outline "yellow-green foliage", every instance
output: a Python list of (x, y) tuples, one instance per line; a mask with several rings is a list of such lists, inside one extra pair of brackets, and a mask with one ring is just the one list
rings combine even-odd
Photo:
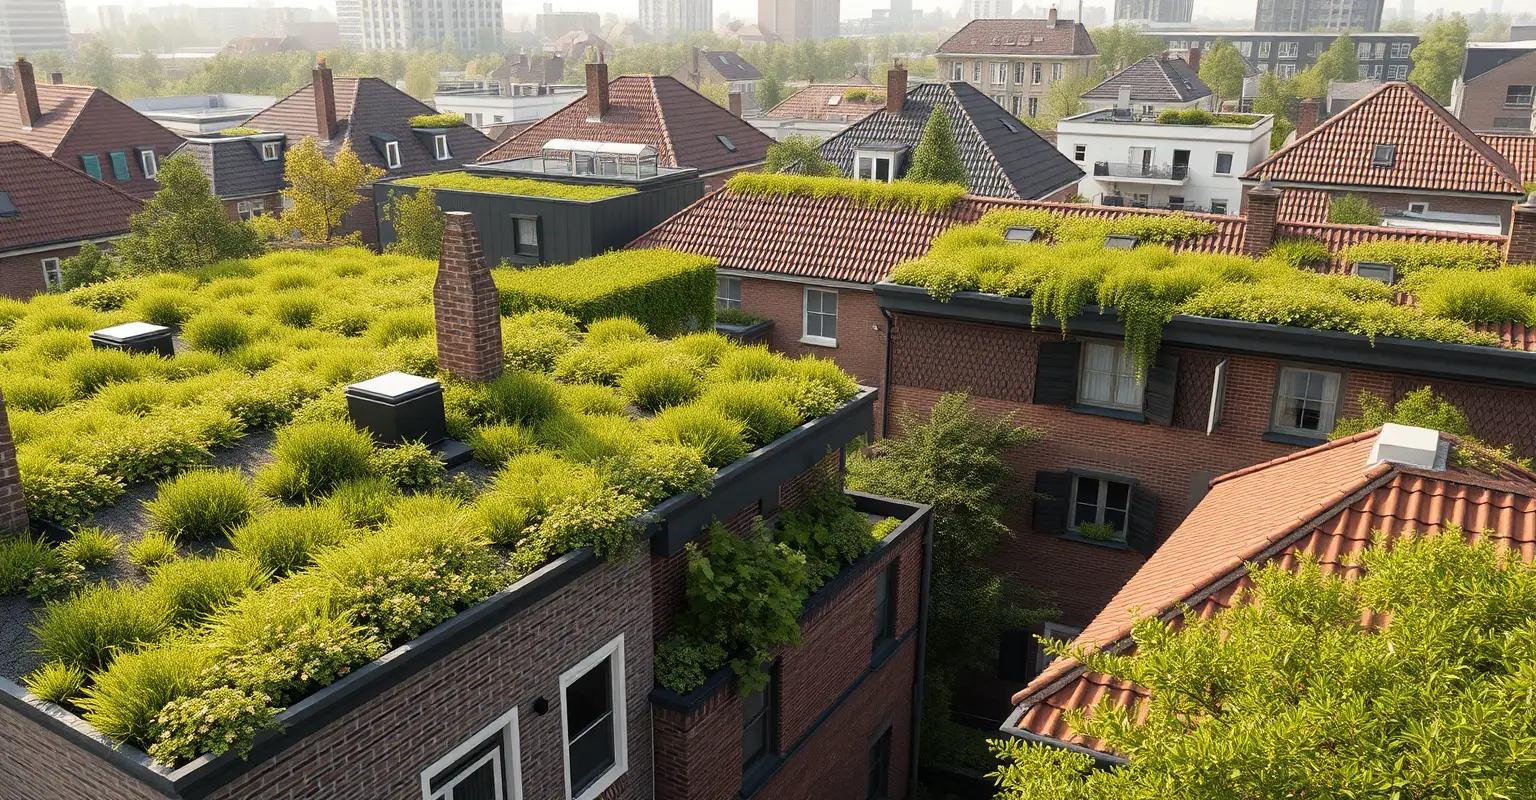
[(814, 177), (794, 175), (744, 172), (733, 176), (727, 183), (727, 189), (733, 193), (747, 195), (796, 195), (820, 198), (844, 197), (873, 208), (896, 207), (922, 211), (943, 211), (953, 206), (966, 193), (966, 187), (956, 184), (929, 184), (901, 181), (887, 183), (838, 177)]
[(401, 179), (395, 183), (407, 186), (571, 200), (593, 202), (623, 195), (636, 193), (636, 189), (628, 187), (598, 186), (580, 186), (527, 178), (478, 176), (462, 172), (446, 172)]
[(223, 136), (242, 136), (259, 134), (263, 132), (258, 129), (249, 127), (238, 126), (224, 129), (219, 132)]
[[(952, 229), (943, 235), (959, 239), (968, 236), (976, 236), (976, 229), (1002, 234), (1012, 227), (1035, 227), (1040, 235), (1059, 243), (1083, 241), (1101, 243), (1110, 234), (1137, 236), (1142, 243), (1171, 244), (1184, 239), (1195, 238), (1215, 233), (1217, 226), (1207, 220), (1190, 217), (1178, 212), (1167, 215), (1128, 215), (1108, 218), (1066, 215), (1042, 209), (995, 210), (983, 215), (974, 228), (966, 227)], [(991, 242), (989, 237), (977, 241)]]
[(1486, 243), (1374, 241), (1350, 246), (1341, 251), (1341, 259), (1350, 263), (1362, 261), (1388, 263), (1396, 267), (1397, 277), (1401, 279), (1421, 270), (1434, 268), (1455, 269), (1491, 269), (1502, 265), (1502, 255), (1496, 246)]
[(714, 320), (715, 261), (711, 258), (665, 250), (618, 250), (567, 265), (527, 269), (499, 269), (492, 272), (501, 294), (502, 314), (507, 315), (541, 309), (565, 312), (585, 324), (609, 317), (629, 317), (660, 336), (684, 330), (691, 324), (707, 328)]
[(416, 115), (409, 118), (407, 123), (413, 128), (444, 128), (460, 126), (464, 121), (464, 114), (455, 112), (444, 112), (446, 113)]
[(1389, 336), (1486, 345), (1498, 344), (1494, 335), (1471, 331), (1459, 315), (1445, 308), (1435, 311), (1396, 304), (1392, 287), (1353, 276), (1325, 275), (1297, 268), (1276, 259), (1254, 260), (1239, 256), (1175, 253), (1161, 246), (1142, 246), (1130, 251), (1108, 250), (1088, 241), (1059, 245), (1005, 243), (1000, 232), (1008, 226), (1006, 217), (994, 217), (985, 224), (953, 229), (938, 237), (929, 256), (898, 266), (889, 277), (892, 282), (927, 287), (933, 296), (944, 300), (959, 290), (1032, 298), (1032, 325), (1050, 321), (1066, 329), (1067, 321), (1093, 306), (1114, 310), (1125, 325), (1127, 346), (1139, 368), (1148, 367), (1159, 348), (1162, 328), (1176, 313), (1339, 331), (1370, 336)]

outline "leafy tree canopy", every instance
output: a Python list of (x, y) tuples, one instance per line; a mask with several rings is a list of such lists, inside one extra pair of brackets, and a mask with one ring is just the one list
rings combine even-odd
[(967, 174), (958, 148), (954, 139), (948, 113), (944, 106), (936, 104), (932, 108), (921, 138), (912, 155), (912, 163), (906, 177), (910, 181), (926, 183), (949, 183), (967, 185)]
[(1167, 49), (1163, 39), (1146, 33), (1143, 27), (1133, 23), (1119, 22), (1112, 25), (1091, 30), (1090, 36), (1098, 52), (1100, 69), (1106, 72), (1118, 71), (1143, 58)]
[(1381, 224), (1383, 217), (1382, 212), (1363, 197), (1352, 194), (1345, 194), (1344, 196), (1333, 199), (1330, 205), (1327, 218), (1328, 223), (1376, 226)]
[(822, 157), (818, 149), (819, 140), (805, 135), (791, 134), (769, 146), (764, 167), (765, 172), (775, 173), (782, 172), (796, 165), (795, 174), (827, 177), (841, 175), (840, 170), (833, 164)]
[(191, 270), (220, 260), (248, 257), (261, 251), (261, 243), (256, 231), (247, 223), (229, 218), (221, 201), (212, 194), (208, 178), (190, 155), (180, 152), (162, 161), (156, 177), (162, 188), (130, 219), (130, 233), (116, 243), (115, 252), (127, 269), (134, 273)]
[(1199, 78), (1217, 95), (1218, 102), (1224, 99), (1240, 99), (1247, 67), (1247, 63), (1232, 43), (1223, 38), (1216, 41), (1210, 52), (1200, 60)]
[(256, 221), (266, 235), (280, 238), (296, 230), (304, 241), (319, 243), (356, 243), (359, 238), (357, 232), (342, 237), (339, 233), (345, 215), (365, 199), (361, 187), (382, 177), (384, 170), (361, 162), (348, 141), (337, 153), (333, 161), (326, 159), (317, 141), (305, 137), (285, 155), (284, 176), (288, 186), (280, 192), (289, 203), (281, 215), (259, 217)]
[(1452, 14), (1429, 25), (1420, 38), (1420, 42), (1411, 53), (1414, 65), (1408, 79), (1443, 104), (1449, 104), (1451, 99), (1451, 89), (1455, 79), (1459, 76), (1469, 35), (1469, 28), (1465, 19), (1459, 14)]
[(394, 193), (384, 211), (385, 217), (393, 227), (397, 240), (387, 248), (388, 252), (435, 260), (440, 256), (444, 229), (445, 215), (436, 203), (435, 192), (430, 188), (422, 187), (414, 193), (402, 192)]

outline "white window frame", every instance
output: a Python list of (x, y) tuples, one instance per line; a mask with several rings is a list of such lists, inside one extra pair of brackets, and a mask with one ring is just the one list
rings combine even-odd
[(732, 276), (717, 275), (716, 309), (741, 309), (741, 278)]
[[(839, 290), (813, 286), (808, 286), (803, 290), (802, 307), (802, 336), (799, 342), (813, 345), (831, 347), (837, 347), (837, 338), (809, 334), (809, 320), (812, 313), (809, 309), (809, 298), (812, 292), (817, 292), (831, 295), (836, 299)], [(838, 321), (839, 311), (834, 311), (830, 315), (822, 311), (816, 313), (820, 316), (832, 316), (835, 327)]]
[(389, 169), (397, 169), (402, 166), (402, 162), (400, 148), (398, 141), (388, 141), (384, 143), (386, 163)]
[[(1324, 438), (1331, 432), (1336, 424), (1341, 403), (1341, 398), (1347, 378), (1343, 372), (1318, 368), (1302, 365), (1282, 365), (1277, 375), (1270, 418), (1270, 432), (1315, 439)], [(1320, 427), (1316, 430), (1293, 427), (1282, 423), (1280, 417), (1283, 407), (1284, 389), (1288, 374), (1299, 372), (1322, 376), (1324, 381), (1331, 375), (1335, 382), (1333, 396), (1316, 401), (1323, 404), (1323, 412), (1319, 417)]]
[(1429, 212), (1429, 203), (1426, 201), (1414, 201), (1407, 204), (1407, 211), (1410, 213), (1417, 213), (1421, 214)]
[[(1217, 152), (1213, 166), (1213, 174), (1220, 175), (1230, 176), (1235, 162), (1235, 153), (1229, 152)], [(1228, 168), (1223, 172), (1220, 168), (1221, 156), (1227, 156), (1228, 160)]]
[(1035, 118), (1038, 116), (1039, 108), (1039, 98), (1032, 96), (1027, 98), (1026, 111), (1027, 115), (1031, 118)]
[(145, 178), (152, 179), (158, 174), (158, 162), (156, 154), (153, 150), (143, 150), (139, 152), (141, 168)]
[[(1108, 541), (1123, 543), (1126, 542), (1131, 522), (1131, 511), (1134, 506), (1135, 483), (1131, 481), (1107, 476), (1089, 473), (1085, 474), (1071, 473), (1072, 485), (1069, 509), (1070, 530), (1078, 535), (1075, 520), (1079, 503), (1078, 490), (1080, 480), (1084, 478), (1098, 482), (1097, 497), (1092, 500), (1096, 508), (1095, 523), (1103, 523), (1107, 506), (1107, 495), (1109, 483), (1118, 483), (1127, 486), (1124, 528), (1114, 533)], [(1090, 501), (1084, 500), (1085, 505)]]
[[(624, 634), (620, 634), (576, 665), (562, 673), (559, 680), (562, 755), (564, 764), (565, 796), (568, 800), (593, 800), (599, 796), (627, 772), (628, 739), (627, 728), (627, 710), (624, 650)], [(612, 658), (610, 671), (615, 757), (613, 766), (578, 795), (573, 794), (570, 756), (569, 752), (570, 734), (568, 727), (566, 695), (568, 687), (605, 660)]]
[(1081, 163), (1086, 161), (1086, 144), (1076, 144), (1074, 147), (1074, 160)]
[(1007, 77), (1007, 64), (1004, 62), (992, 62), (991, 77), (993, 85), (1005, 85)]
[(281, 143), (276, 141), (261, 142), (261, 157), (263, 161), (275, 161), (280, 159), (281, 155)]
[(984, 64), (985, 62), (981, 60), (975, 60), (973, 63), (973, 82), (978, 84), (981, 83), (983, 76)]
[(856, 151), (856, 178), (863, 180), (881, 181), (878, 177), (878, 170), (879, 162), (884, 161), (886, 165), (887, 176), (883, 182), (890, 183), (896, 179), (897, 162), (893, 153), (882, 151)]
[(62, 284), (61, 259), (57, 257), (45, 257), (40, 260), (45, 282), (45, 287), (51, 289)]
[(1224, 215), (1228, 213), (1229, 204), (1227, 199), (1221, 198), (1212, 198), (1210, 202), (1210, 213), (1215, 214), (1220, 214)]
[(243, 201), (237, 201), (236, 207), (237, 217), (242, 220), (247, 221), (264, 213), (264, 201), (260, 200), (245, 200)]
[(1252, 56), (1253, 42), (1251, 41), (1245, 41), (1238, 43), (1238, 48), (1241, 54), (1246, 58)]
[[(1041, 639), (1058, 639), (1070, 642), (1075, 640), (1082, 632), (1083, 628), (1047, 622), (1043, 625)], [(1045, 651), (1043, 645), (1036, 648), (1036, 661), (1035, 668), (1037, 673), (1042, 673), (1057, 658)]]
[[(518, 710), (515, 706), (506, 713), (477, 732), (463, 743), (435, 762), (420, 774), (422, 796), (423, 800), (441, 800), (455, 784), (450, 784), (435, 794), (431, 791), (431, 782), (466, 755), (484, 744), (494, 736), (501, 736), (504, 747), (501, 751), (503, 762), (497, 776), (501, 789), (501, 796), (507, 800), (522, 800), (520, 756), (520, 736), (518, 716)], [(497, 750), (487, 755), (494, 758)]]
[(1280, 42), (1279, 47), (1278, 58), (1285, 59), (1293, 59), (1298, 57), (1299, 53), (1299, 43), (1292, 41), (1290, 42)]
[(1014, 83), (1021, 85), (1025, 83), (1027, 71), (1027, 63), (1021, 61), (1013, 63), (1014, 71)]
[(960, 60), (952, 61), (952, 79), (955, 81), (964, 81), (964, 62)]
[(1051, 81), (1058, 81), (1063, 79), (1064, 71), (1064, 67), (1062, 63), (1058, 62), (1053, 62), (1051, 65)]
[(447, 160), (452, 157), (446, 134), (435, 134), (433, 138), (435, 159), (440, 161)]
[[(1145, 402), (1145, 385), (1137, 380), (1134, 365), (1129, 364), (1124, 344), (1119, 342), (1088, 340), (1082, 343), (1079, 359), (1078, 380), (1076, 395), (1078, 405), (1137, 412), (1143, 411)], [(1107, 348), (1112, 351), (1116, 366), (1116, 371), (1110, 373), (1110, 400), (1091, 400), (1085, 398), (1085, 392), (1090, 350), (1094, 348)], [(1122, 381), (1129, 380), (1136, 386), (1137, 400), (1133, 403), (1118, 403), (1113, 400)], [(1129, 373), (1122, 374), (1119, 368), (1130, 366)]]
[(1267, 41), (1261, 41), (1259, 44), (1259, 59), (1265, 59), (1269, 58), (1271, 51), (1271, 42)]
[(1043, 83), (1044, 73), (1042, 64), (1038, 62), (1032, 62), (1030, 71), (1031, 85), (1040, 85)]

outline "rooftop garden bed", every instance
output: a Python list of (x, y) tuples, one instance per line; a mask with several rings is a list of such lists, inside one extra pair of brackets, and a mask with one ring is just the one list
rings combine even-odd
[(1259, 115), (1228, 113), (1214, 114), (1203, 109), (1192, 108), (1188, 109), (1166, 109), (1158, 114), (1156, 122), (1161, 124), (1197, 126), (1234, 126), (1247, 127), (1259, 122), (1263, 117)]
[(715, 309), (715, 262), (706, 257), (664, 250), (643, 249), (639, 250), (618, 250), (567, 265), (530, 269), (503, 267), (492, 272), (500, 291), (503, 316), (538, 308), (561, 310), (585, 323), (607, 317), (628, 316), (663, 334), (675, 332), (680, 324), (703, 329), (713, 324)]
[(456, 112), (444, 112), (446, 113), (416, 115), (409, 118), (408, 123), (412, 128), (427, 129), (456, 127), (464, 123), (464, 115)]
[(966, 192), (966, 187), (956, 184), (937, 184), (900, 181), (888, 183), (839, 177), (815, 177), (774, 173), (743, 172), (734, 176), (726, 183), (728, 191), (744, 195), (799, 195), (819, 198), (844, 197), (872, 208), (898, 207), (916, 211), (943, 211), (953, 206)]
[(263, 131), (255, 128), (240, 126), (222, 129), (219, 134), (223, 136), (235, 137), (261, 134)]
[[(451, 475), (422, 444), (380, 448), (347, 420), (341, 386), (394, 369), (432, 376), (436, 372), (431, 295), (434, 265), (426, 260), (339, 250), (281, 254), (219, 265), (198, 275), (159, 275), (109, 282), (62, 295), (0, 303), (0, 384), (8, 402), (29, 507), (36, 515), (76, 528), (64, 543), (23, 536), (0, 540), (0, 588), (11, 625), (25, 625), (35, 609), (32, 637), (44, 663), (24, 678), (33, 693), (81, 714), (96, 729), (169, 765), (246, 746), (279, 711), (576, 548), (591, 547), (603, 558), (633, 553), (646, 511), (675, 494), (706, 490), (716, 469), (843, 404), (858, 391), (853, 381), (830, 362), (787, 358), (701, 332), (660, 341), (640, 323), (619, 317), (583, 323), (561, 311), (534, 307), (502, 320), (507, 375), (485, 385), (444, 380), (449, 434), (473, 447), (476, 463)], [(169, 358), (90, 350), (88, 331), (136, 318), (180, 326), (186, 348)]]
[[(1475, 323), (1514, 320), (1536, 322), (1536, 266), (1485, 270), (1481, 250), (1468, 250), (1470, 261), (1460, 261), (1442, 252), (1435, 263), (1450, 265), (1421, 269), (1398, 287), (1354, 276), (1321, 274), (1289, 264), (1299, 246), (1287, 242), (1283, 256), (1261, 258), (1174, 252), (1162, 246), (1144, 245), (1129, 251), (1106, 249), (1093, 241), (1069, 241), (1059, 245), (1006, 243), (1002, 236), (1015, 212), (992, 212), (976, 225), (953, 228), (938, 237), (929, 255), (896, 267), (889, 279), (892, 283), (923, 287), (941, 301), (962, 290), (1031, 299), (1031, 324), (1051, 318), (1063, 327), (1090, 306), (1114, 310), (1124, 325), (1127, 347), (1141, 370), (1150, 365), (1161, 343), (1162, 330), (1175, 314), (1301, 327), (1363, 335), (1498, 346), (1498, 336), (1473, 329)], [(1413, 292), (1417, 303), (1399, 303), (1399, 289)]]
[(462, 172), (445, 172), (400, 179), (395, 184), (406, 186), (524, 196), (592, 202), (637, 192), (634, 188), (626, 187), (573, 185), (527, 178), (477, 176)]
[(886, 99), (884, 95), (876, 90), (867, 88), (851, 88), (844, 91), (842, 96), (844, 100), (859, 102), (883, 103)]

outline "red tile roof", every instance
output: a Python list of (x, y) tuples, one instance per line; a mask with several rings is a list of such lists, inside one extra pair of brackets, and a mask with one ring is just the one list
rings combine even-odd
[(28, 131), (21, 126), (17, 97), (13, 94), (0, 97), (0, 140), (18, 141), (72, 168), (81, 168), (81, 154), (93, 154), (99, 157), (105, 175), (112, 176), (108, 153), (121, 151), (127, 155), (130, 180), (113, 184), (137, 197), (147, 198), (159, 189), (159, 183), (144, 175), (137, 148), (152, 148), (160, 160), (166, 158), (183, 143), (181, 137), (101, 90), (87, 86), (39, 84), (37, 88), (42, 119)]
[(0, 193), (5, 193), (18, 212), (16, 217), (0, 217), (0, 256), (6, 251), (118, 235), (128, 231), (128, 217), (140, 209), (141, 201), (112, 186), (62, 164), (20, 143), (0, 141)]
[[(824, 120), (839, 122), (855, 122), (885, 107), (884, 90), (869, 85), (843, 84), (813, 84), (800, 89), (761, 115), (768, 118), (789, 119)], [(850, 90), (860, 90), (879, 96), (881, 100), (848, 100), (843, 95)]]
[(1484, 133), (1480, 135), (1481, 139), (1512, 164), (1524, 181), (1536, 181), (1536, 135), (1523, 133), (1519, 134), (1500, 134)]
[[(479, 161), (496, 161), (537, 154), (545, 143), (554, 138), (645, 144), (655, 147), (661, 166), (692, 167), (707, 172), (762, 162), (773, 140), (745, 121), (669, 76), (622, 76), (610, 82), (610, 112), (600, 121), (588, 121), (585, 96), (486, 152)], [(716, 136), (725, 135), (737, 149), (732, 153)]]
[[(1485, 194), (1522, 195), (1521, 175), (1513, 165), (1419, 88), (1404, 82), (1388, 82), (1246, 172), (1244, 179), (1256, 180), (1264, 176), (1277, 184), (1293, 183), (1347, 187), (1371, 187)], [(1396, 145), (1393, 167), (1372, 166), (1373, 149), (1378, 144)]]
[(1325, 190), (1294, 188), (1284, 188), (1282, 192), (1277, 217), (1280, 220), (1315, 223), (1326, 223), (1331, 203), (1331, 194)]
[(1045, 19), (978, 19), (970, 22), (946, 40), (936, 51), (940, 54), (978, 54), (1019, 56), (1094, 55), (1098, 52), (1084, 26), (1071, 20), (1061, 20), (1053, 29)]
[[(1455, 523), (1473, 538), (1486, 535), (1502, 540), (1528, 561), (1536, 557), (1536, 475), (1506, 463), (1496, 475), (1455, 465), (1436, 471), (1386, 463), (1368, 464), (1379, 428), (1213, 479), (1210, 492), (1076, 640), (1080, 643), (1125, 652), (1135, 646), (1129, 636), (1134, 617), (1159, 616), (1177, 625), (1185, 605), (1203, 618), (1232, 605), (1237, 592), (1249, 585), (1247, 563), (1274, 563), (1293, 569), (1302, 553), (1316, 557), (1326, 573), (1353, 577), (1359, 569), (1345, 563), (1347, 557), (1372, 545), (1373, 532), (1380, 531), (1390, 541), (1408, 531), (1434, 532)], [(1136, 704), (1147, 697), (1142, 688), (1086, 671), (1073, 659), (1059, 659), (1013, 698), (1023, 711), (1017, 727), (1051, 739), (1102, 749), (1103, 743), (1074, 737), (1063, 719), (1064, 711), (1091, 707), (1105, 697), (1120, 705)]]

